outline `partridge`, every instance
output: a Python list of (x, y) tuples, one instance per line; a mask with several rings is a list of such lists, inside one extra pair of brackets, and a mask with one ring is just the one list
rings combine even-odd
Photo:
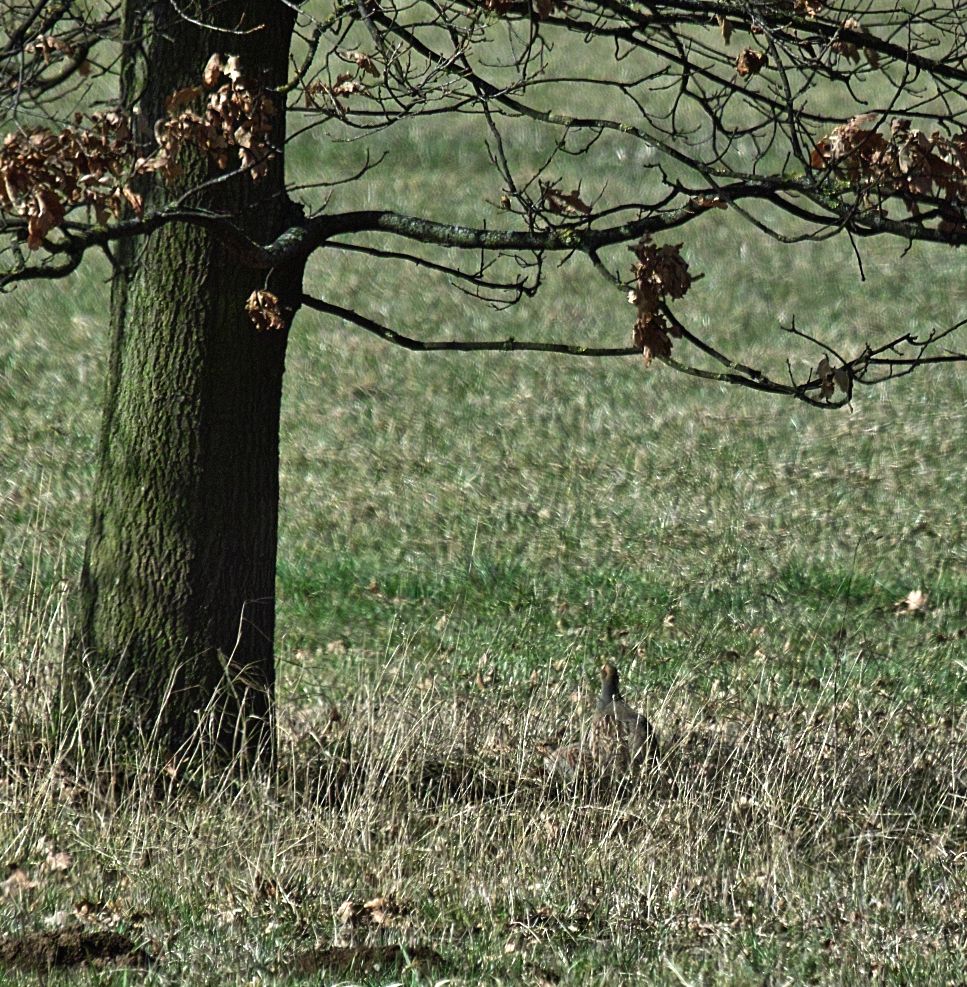
[(602, 686), (592, 724), (590, 743), (593, 755), (600, 764), (609, 761), (619, 770), (638, 769), (647, 761), (653, 764), (659, 760), (660, 754), (656, 732), (644, 715), (632, 709), (620, 695), (618, 669), (609, 662), (602, 667), (601, 674)]
[(598, 702), (587, 737), (580, 742), (543, 751), (545, 767), (552, 774), (567, 777), (595, 775), (623, 776), (640, 768), (646, 761), (657, 762), (659, 758), (659, 748), (656, 733), (645, 717), (630, 708), (620, 695), (617, 668), (608, 662), (601, 670), (602, 686)]

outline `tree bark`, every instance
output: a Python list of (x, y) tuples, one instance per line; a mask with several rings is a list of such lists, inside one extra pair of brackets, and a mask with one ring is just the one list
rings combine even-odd
[[(250, 765), (272, 756), (273, 734), (275, 576), (278, 503), (278, 430), (287, 332), (257, 331), (245, 313), (245, 300), (254, 289), (265, 287), (265, 274), (248, 270), (204, 230), (177, 223), (119, 249), (112, 287), (112, 346), (92, 518), (83, 567), (81, 644), (69, 674), (82, 719), (101, 736), (125, 743), (146, 738), (168, 755), (208, 743)], [(123, 19), (128, 40), (141, 36), (144, 45), (126, 44), (121, 96), (136, 104), (148, 134), (171, 92), (198, 82), (212, 52), (241, 55), (243, 71), (269, 90), (284, 83), (293, 24), (291, 9), (275, 1), (178, 4), (180, 14), (167, 4), (128, 0)], [(283, 175), (284, 98), (276, 95), (274, 144), (279, 150), (263, 180), (239, 174), (191, 195), (190, 205), (227, 213), (256, 240), (273, 240), (292, 218)], [(156, 205), (220, 173), (197, 151), (184, 160), (186, 171), (174, 189), (155, 183), (145, 191), (146, 206)], [(272, 272), (269, 287), (283, 298), (297, 298), (302, 271)]]

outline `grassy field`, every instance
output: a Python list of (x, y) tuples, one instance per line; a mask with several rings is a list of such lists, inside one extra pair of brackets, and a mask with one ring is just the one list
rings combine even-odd
[[(211, 778), (202, 796), (116, 798), (80, 788), (67, 770), (39, 757), (0, 779), (0, 844), (11, 869), (0, 904), (0, 932), (79, 927), (123, 931), (159, 959), (148, 971), (90, 970), (49, 982), (208, 984), (240, 983), (957, 984), (967, 981), (967, 620), (967, 544), (964, 507), (965, 374), (946, 368), (860, 394), (852, 410), (834, 414), (675, 376), (669, 369), (539, 356), (412, 355), (304, 312), (292, 334), (284, 414), (278, 640), (284, 771), (277, 789), (224, 790)], [(105, 269), (95, 263), (67, 284), (25, 288), (0, 302), (0, 638), (4, 758), (45, 737), (76, 594), (107, 350)], [(904, 328), (923, 330), (967, 315), (965, 260), (953, 252), (866, 244), (862, 285), (847, 242), (783, 248), (719, 213), (681, 237), (698, 282), (679, 312), (737, 355), (782, 369), (790, 340), (776, 325), (791, 317), (841, 343)], [(543, 294), (504, 314), (472, 302), (434, 278), (336, 253), (309, 273), (328, 300), (359, 304), (387, 324), (432, 335), (491, 335), (625, 343), (632, 309), (578, 262), (549, 274)], [(603, 659), (619, 664), (629, 698), (652, 718), (662, 736), (663, 762), (633, 793), (560, 788), (544, 776), (539, 746), (582, 733)], [(384, 138), (395, 155), (368, 183), (342, 190), (332, 207), (371, 202), (445, 218), (449, 209), (492, 222), (483, 147), (460, 128), (449, 136), (405, 131)], [(357, 970), (324, 972), (317, 949), (357, 948)], [(375, 969), (378, 946), (404, 943), (410, 966)], [(816, 366), (820, 353), (798, 349), (795, 367)], [(308, 150), (294, 164), (299, 181), (311, 171)], [(919, 589), (926, 604), (897, 606)]]

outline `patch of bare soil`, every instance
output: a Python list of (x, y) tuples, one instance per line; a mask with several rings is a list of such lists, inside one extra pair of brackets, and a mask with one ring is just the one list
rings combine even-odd
[(288, 971), (293, 975), (308, 976), (323, 972), (382, 973), (403, 967), (422, 969), (443, 963), (443, 958), (432, 948), (420, 945), (405, 947), (397, 944), (313, 948), (296, 954), (287, 964)]
[(45, 932), (31, 932), (3, 937), (0, 941), (0, 969), (9, 968), (27, 971), (44, 972), (53, 969), (84, 965), (96, 967), (111, 966), (147, 966), (150, 961), (149, 955), (136, 947), (132, 941), (122, 934), (111, 931), (87, 931), (70, 929)]

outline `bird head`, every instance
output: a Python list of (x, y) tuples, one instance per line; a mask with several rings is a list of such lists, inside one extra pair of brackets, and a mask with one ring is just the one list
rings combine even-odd
[(606, 706), (616, 698), (620, 698), (618, 670), (615, 665), (610, 662), (605, 662), (601, 669), (601, 674), (602, 685), (599, 703), (599, 708)]

